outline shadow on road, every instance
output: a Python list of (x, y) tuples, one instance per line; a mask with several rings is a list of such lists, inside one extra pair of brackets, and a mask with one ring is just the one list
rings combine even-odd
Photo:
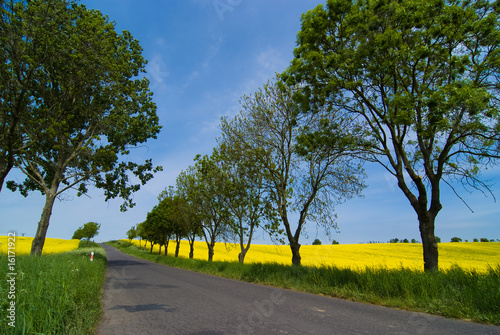
[(110, 260), (107, 262), (107, 266), (110, 267), (128, 266), (143, 265), (144, 265), (144, 262), (133, 261), (127, 260)]
[(173, 312), (177, 310), (177, 308), (166, 308), (168, 305), (153, 303), (155, 304), (134, 305), (116, 305), (110, 308), (110, 310), (114, 310), (123, 309), (128, 312), (132, 313), (136, 312), (147, 311), (162, 310), (166, 312)]

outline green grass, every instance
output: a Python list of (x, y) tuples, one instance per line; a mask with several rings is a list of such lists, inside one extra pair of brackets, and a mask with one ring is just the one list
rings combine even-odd
[[(9, 272), (7, 255), (0, 255), (0, 287), (1, 291), (0, 300), (0, 334), (92, 334), (101, 315), (102, 305), (102, 286), (105, 278), (106, 260), (106, 255), (103, 248), (94, 243), (87, 247), (85, 241), (80, 244), (79, 249), (69, 252), (38, 257), (27, 255), (15, 257), (15, 270), (17, 274), (15, 284), (15, 327), (11, 327), (7, 318), (9, 305), (13, 299), (9, 299), (10, 286), (6, 279)], [(94, 262), (89, 261), (91, 251), (94, 251)]]
[(236, 262), (213, 262), (161, 256), (150, 254), (148, 250), (144, 251), (127, 242), (115, 241), (107, 243), (129, 254), (155, 262), (186, 269), (239, 280), (346, 299), (432, 314), (490, 324), (500, 325), (500, 265), (485, 272), (467, 271), (457, 267), (435, 273), (427, 273), (403, 268), (399, 269), (370, 268), (360, 271), (330, 267), (312, 267), (254, 263), (249, 265)]

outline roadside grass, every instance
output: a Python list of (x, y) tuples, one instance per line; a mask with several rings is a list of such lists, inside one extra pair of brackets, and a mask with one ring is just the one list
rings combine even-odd
[[(8, 266), (8, 258), (6, 254), (0, 254), (0, 275), (2, 279), (0, 283), (0, 334), (92, 334), (100, 318), (102, 307), (102, 287), (104, 282), (107, 259), (104, 249), (94, 242), (86, 248), (86, 241), (81, 241), (77, 250), (55, 254), (43, 255), (38, 257), (27, 255), (16, 255), (13, 272)], [(8, 297), (13, 293), (8, 280), (11, 272), (15, 273), (15, 322), (13, 327), (9, 324), (12, 320), (12, 313), (8, 309), (12, 309), (10, 304), (14, 299)], [(93, 250), (95, 259), (90, 262), (90, 254)]]
[(210, 262), (198, 259), (179, 258), (149, 253), (149, 250), (140, 250), (137, 246), (125, 241), (110, 241), (109, 245), (116, 247), (125, 253), (155, 262), (171, 266), (238, 280), (352, 300), (408, 310), (423, 312), (453, 318), (489, 324), (500, 325), (500, 265), (490, 267), (485, 271), (468, 270), (456, 266), (434, 273), (425, 273), (419, 270), (407, 268), (392, 269), (385, 267), (367, 267), (363, 269), (351, 269), (332, 266), (295, 266), (273, 263), (262, 263), (240, 264), (239, 262), (219, 261)]

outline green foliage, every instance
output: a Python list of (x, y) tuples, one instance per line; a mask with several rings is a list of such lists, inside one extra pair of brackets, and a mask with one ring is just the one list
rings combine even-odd
[(458, 237), (452, 237), (450, 242), (462, 242), (462, 239)]
[(133, 227), (132, 225), (131, 229), (128, 230), (126, 234), (127, 234), (127, 237), (130, 241), (134, 239), (139, 235), (137, 235), (137, 231), (134, 225)]
[[(104, 283), (106, 266), (106, 255), (102, 247), (94, 245), (89, 248), (82, 248), (66, 253), (37, 257), (25, 255), (16, 257), (16, 265), (18, 272), (16, 279), (16, 325), (15, 329), (7, 325), (7, 294), (0, 294), (0, 328), (3, 334), (9, 335), (20, 334), (90, 334), (94, 332), (101, 315), (102, 287)], [(0, 285), (1, 292), (7, 292), (7, 280), (1, 280)], [(0, 278), (6, 278), (7, 266), (1, 266), (0, 271)], [(0, 264), (7, 264), (7, 255), (0, 255)], [(94, 261), (90, 262), (89, 258), (92, 251), (94, 252)]]
[[(468, 187), (490, 191), (489, 185), (481, 180), (481, 169), (497, 162), (500, 148), (499, 103), (500, 21), (497, 1), (463, 1), (329, 0), (302, 15), (302, 27), (297, 36), (297, 45), (291, 65), (280, 77), (290, 87), (301, 86), (295, 97), (304, 112), (315, 112), (321, 108), (342, 112), (356, 121), (363, 136), (354, 137), (355, 145), (367, 151), (369, 160), (382, 164), (398, 180), (398, 185), (417, 213), (424, 249), (425, 269), (433, 271), (438, 265), (434, 231), (435, 219), (442, 207), (440, 199), (440, 187), (442, 180), (454, 188), (453, 182), (457, 181)], [(318, 146), (328, 144), (329, 133), (314, 131), (307, 138)], [(338, 138), (338, 132), (332, 131), (330, 138)]]
[[(139, 250), (136, 246), (120, 249), (130, 254), (159, 263), (233, 279), (313, 293), (410, 310), (435, 314), (455, 318), (460, 318), (485, 323), (500, 325), (500, 290), (500, 265), (490, 269), (485, 273), (463, 270), (457, 266), (449, 270), (429, 273), (402, 268), (394, 270), (379, 268), (368, 268), (361, 270), (342, 269), (334, 267), (310, 267), (255, 263), (246, 265), (236, 262), (210, 262), (180, 258), (154, 256)], [(118, 247), (117, 243), (108, 243)]]
[[(130, 148), (156, 137), (161, 128), (147, 78), (141, 77), (147, 61), (142, 57), (142, 48), (128, 31), (117, 34), (113, 23), (98, 11), (87, 9), (84, 5), (68, 0), (34, 0), (30, 1), (12, 1), (8, 7), (2, 2), (2, 13), (7, 19), (1, 23), (6, 32), (1, 39), (13, 48), (2, 47), (0, 51), (7, 60), (7, 66), (0, 68), (2, 78), (9, 78), (6, 87), (2, 89), (0, 124), (12, 126), (0, 139), (2, 162), (5, 151), (13, 153), (12, 161), (27, 177), (21, 184), (10, 180), (6, 185), (13, 191), (18, 190), (25, 196), (31, 191), (40, 191), (47, 199), (32, 250), (36, 255), (41, 252), (55, 197), (68, 189), (77, 189), (77, 196), (87, 193), (89, 184), (102, 189), (106, 200), (119, 197), (124, 200), (120, 210), (135, 206), (131, 194), (137, 191), (162, 167), (154, 167), (150, 159), (141, 164), (129, 161)], [(14, 109), (15, 104), (23, 107)], [(15, 120), (15, 128), (11, 120)]]
[[(301, 263), (299, 238), (307, 221), (312, 221), (323, 227), (328, 232), (336, 227), (334, 206), (359, 195), (365, 186), (363, 182), (365, 176), (360, 162), (351, 156), (358, 153), (351, 145), (351, 136), (340, 134), (326, 144), (314, 142), (308, 135), (313, 130), (352, 129), (353, 120), (343, 113), (336, 113), (319, 108), (309, 115), (301, 114), (298, 105), (293, 99), (294, 92), (298, 90), (298, 86), (285, 87), (276, 80), (270, 80), (252, 95), (242, 97), (242, 111), (231, 120), (224, 118), (221, 122), (223, 142), (235, 146), (261, 168), (266, 195), (272, 208), (281, 220), (282, 226), (292, 251), (292, 262), (297, 265)], [(296, 213), (299, 218), (295, 225), (290, 222), (291, 213)]]
[(312, 244), (313, 245), (322, 245), (322, 244), (321, 240), (317, 239), (315, 239)]
[(216, 147), (215, 147), (211, 155), (197, 156), (195, 160), (194, 172), (191, 186), (190, 197), (193, 202), (198, 208), (197, 217), (200, 221), (201, 225), (201, 232), (207, 244), (208, 250), (208, 259), (210, 262), (213, 258), (215, 242), (220, 239), (227, 239), (231, 233), (232, 217), (229, 209), (227, 205), (227, 199), (228, 195), (227, 190), (229, 183), (228, 173), (223, 169), (223, 162)]
[(86, 238), (87, 240), (87, 246), (89, 246), (89, 243), (90, 239), (97, 235), (101, 225), (95, 222), (87, 222), (82, 226), (77, 229), (74, 233), (72, 239), (79, 239)]

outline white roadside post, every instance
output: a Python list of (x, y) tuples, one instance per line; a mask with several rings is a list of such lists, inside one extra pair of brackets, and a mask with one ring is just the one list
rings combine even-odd
[(94, 252), (92, 251), (90, 255), (90, 261), (93, 261)]

